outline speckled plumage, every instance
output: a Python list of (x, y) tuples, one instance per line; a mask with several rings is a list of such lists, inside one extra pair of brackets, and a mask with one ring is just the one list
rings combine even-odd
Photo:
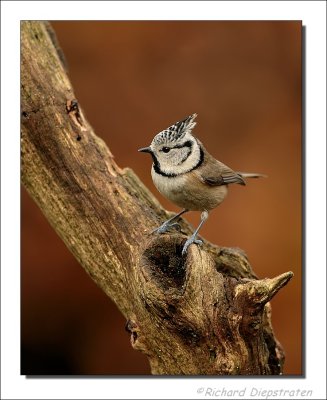
[(152, 144), (157, 145), (165, 144), (170, 143), (172, 144), (177, 142), (183, 138), (187, 132), (191, 132), (194, 127), (195, 127), (196, 123), (194, 120), (198, 114), (193, 114), (181, 121), (177, 122), (166, 129), (158, 133), (153, 139)]

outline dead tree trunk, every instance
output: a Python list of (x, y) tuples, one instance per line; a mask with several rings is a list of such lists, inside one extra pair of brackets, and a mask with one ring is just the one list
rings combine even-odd
[[(22, 183), (70, 250), (91, 277), (117, 305), (128, 321), (127, 329), (131, 332), (131, 345), (148, 356), (153, 374), (258, 375), (281, 374), (285, 355), (272, 330), (269, 301), (293, 276), (291, 271), (272, 279), (257, 280), (244, 254), (238, 250), (218, 247), (206, 242), (203, 247), (191, 246), (186, 257), (182, 257), (181, 250), (186, 237), (181, 233), (152, 236), (148, 233), (169, 216), (131, 170), (118, 168), (106, 144), (94, 134), (74, 96), (73, 90), (63, 67), (61, 53), (56, 45), (50, 25), (38, 22), (23, 22), (21, 28), (21, 121)], [(190, 233), (189, 227), (184, 220), (181, 224), (183, 233)]]

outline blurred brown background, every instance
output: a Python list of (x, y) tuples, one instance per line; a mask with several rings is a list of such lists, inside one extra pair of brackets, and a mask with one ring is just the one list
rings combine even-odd
[[(95, 132), (105, 140), (121, 167), (130, 166), (169, 210), (178, 210), (156, 191), (150, 177), (150, 157), (136, 152), (138, 148), (148, 145), (155, 134), (191, 113), (199, 113), (195, 133), (214, 156), (236, 170), (266, 173), (269, 179), (250, 181), (245, 188), (238, 185), (231, 187), (227, 200), (211, 214), (201, 233), (206, 239), (223, 246), (241, 247), (246, 253), (258, 277), (272, 277), (289, 270), (295, 273), (294, 279), (272, 300), (274, 329), (286, 352), (285, 374), (302, 374), (301, 301), (301, 22), (141, 22), (117, 22), (54, 22), (53, 26), (69, 66), (69, 75), (75, 90), (75, 94)], [(146, 357), (131, 348), (128, 335), (124, 330), (125, 321), (113, 304), (90, 279), (69, 252), (23, 189), (22, 194), (22, 292), (21, 300), (22, 374), (150, 374)], [(200, 215), (194, 212), (185, 217), (194, 225), (198, 224)]]

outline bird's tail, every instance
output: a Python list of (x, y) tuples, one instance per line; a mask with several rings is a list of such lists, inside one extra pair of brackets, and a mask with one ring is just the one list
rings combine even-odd
[(243, 178), (267, 178), (267, 175), (263, 174), (256, 173), (252, 173), (236, 172)]

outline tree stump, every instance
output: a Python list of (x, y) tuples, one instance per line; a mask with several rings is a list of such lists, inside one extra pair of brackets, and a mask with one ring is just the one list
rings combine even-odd
[(262, 375), (281, 374), (284, 360), (283, 349), (274, 336), (271, 321), (269, 300), (294, 276), (290, 271), (275, 278), (258, 280), (242, 250), (218, 247), (205, 241), (202, 247), (190, 246), (187, 256), (183, 257), (181, 251), (191, 227), (185, 221), (181, 220), (181, 232), (151, 235), (151, 231), (170, 216), (131, 170), (118, 168), (106, 144), (95, 135), (75, 97), (64, 67), (62, 54), (50, 25), (43, 22), (21, 22), (21, 123), (22, 183), (43, 212), (50, 223), (93, 280), (116, 304), (127, 320), (126, 327), (131, 336), (131, 346), (147, 354), (153, 374), (238, 375)]

